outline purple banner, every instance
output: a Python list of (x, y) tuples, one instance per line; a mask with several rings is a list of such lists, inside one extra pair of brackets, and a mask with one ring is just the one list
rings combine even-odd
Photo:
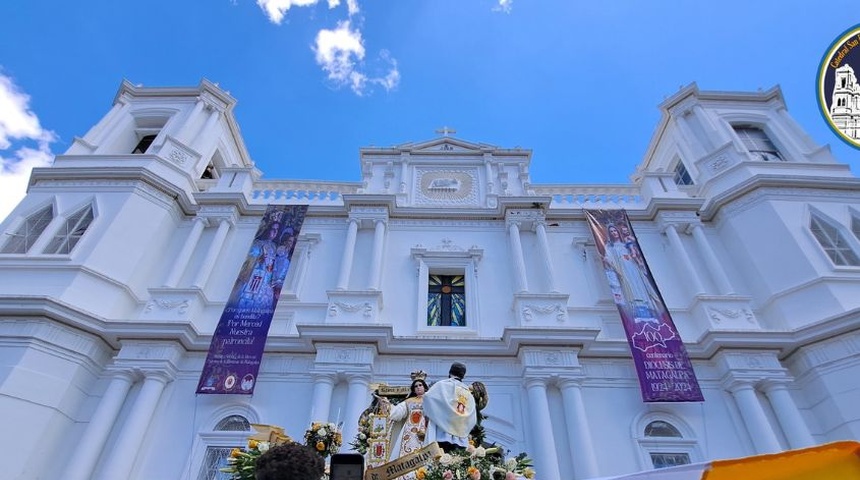
[(197, 388), (197, 393), (210, 394), (253, 394), (267, 335), (300, 230), (307, 212), (307, 205), (269, 205), (261, 221), (215, 331)]
[(638, 374), (643, 402), (676, 402), (703, 401), (703, 397), (686, 350), (662, 298), (624, 210), (586, 210), (585, 214), (592, 231), (614, 301), (620, 314)]

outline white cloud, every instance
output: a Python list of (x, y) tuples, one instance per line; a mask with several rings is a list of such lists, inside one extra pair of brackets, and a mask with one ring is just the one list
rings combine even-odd
[[(359, 12), (359, 8), (357, 0), (346, 0), (349, 16), (351, 17)], [(341, 0), (328, 0), (328, 6), (332, 9), (341, 4)]]
[[(10, 78), (0, 73), (0, 193), (0, 221), (6, 217), (25, 195), (28, 181), (32, 168), (49, 166), (52, 162), (53, 157), (49, 147), (56, 137), (53, 133), (41, 127), (38, 117), (30, 110), (29, 103), (30, 98), (18, 88)], [(21, 144), (36, 142), (36, 148)]]
[(338, 22), (337, 28), (333, 30), (322, 29), (317, 34), (315, 44), (313, 48), (317, 62), (327, 74), (328, 78), (338, 85), (348, 84), (352, 85), (353, 90), (361, 90), (364, 82), (364, 75), (356, 71), (356, 63), (364, 59), (365, 53), (360, 30), (351, 30), (349, 21)]
[(358, 95), (362, 95), (367, 92), (369, 85), (378, 85), (388, 90), (395, 88), (399, 83), (400, 76), (396, 60), (392, 58), (387, 50), (383, 50), (379, 56), (379, 63), (386, 64), (381, 75), (371, 76), (364, 72), (365, 67), (364, 60), (366, 53), (360, 29), (352, 29), (350, 21), (341, 21), (334, 30), (323, 29), (318, 32), (313, 50), (317, 62), (327, 74), (327, 78), (337, 87), (348, 86)]
[[(301, 7), (314, 6), (322, 0), (257, 0), (257, 4), (261, 7), (271, 21), (276, 24), (280, 24), (283, 20), (287, 12), (293, 7)], [(358, 13), (359, 11), (357, 0), (346, 0), (348, 11), (350, 17)], [(333, 9), (341, 4), (341, 0), (327, 0), (328, 8)]]
[(505, 13), (509, 13), (511, 12), (513, 0), (498, 0), (498, 5), (493, 8), (493, 11), (499, 11)]
[[(261, 7), (272, 22), (279, 25), (282, 21), (287, 11), (294, 6), (300, 7), (316, 5), (320, 0), (257, 0), (257, 4)], [(329, 7), (337, 6), (338, 0), (329, 0)]]

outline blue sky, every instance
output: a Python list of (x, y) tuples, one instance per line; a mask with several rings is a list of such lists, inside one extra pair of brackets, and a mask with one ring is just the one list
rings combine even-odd
[(497, 0), (220, 0), (198, 1), (49, 0), (40, 2), (0, 1), (0, 220), (22, 196), (29, 167), (47, 165), (108, 111), (121, 79), (148, 86), (193, 86), (203, 77), (217, 83), (239, 100), (235, 113), (251, 156), (267, 178), (359, 181), (358, 148), (371, 145), (384, 146), (431, 139), (442, 125), (453, 127), (458, 138), (501, 146), (533, 148), (532, 179), (535, 183), (626, 183), (644, 154), (660, 115), (656, 105), (683, 86), (695, 81), (702, 90), (753, 90), (781, 85), (790, 112), (818, 143), (830, 144), (837, 159), (858, 172), (860, 153), (833, 135), (819, 113), (815, 93), (816, 70), (825, 50), (841, 32), (860, 22), (855, 1), (833, 0), (822, 9), (800, 0), (651, 1)]

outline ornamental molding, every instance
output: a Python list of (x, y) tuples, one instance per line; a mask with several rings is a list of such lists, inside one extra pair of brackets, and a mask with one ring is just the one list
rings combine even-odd
[(8, 345), (18, 343), (29, 344), (35, 339), (53, 354), (65, 359), (80, 362), (82, 358), (86, 359), (84, 364), (88, 369), (94, 364), (96, 369), (93, 373), (98, 375), (102, 366), (109, 362), (112, 356), (112, 348), (97, 337), (70, 328), (56, 322), (50, 322), (42, 319), (10, 320), (0, 321), (0, 335)]
[(563, 323), (566, 321), (567, 315), (565, 308), (558, 304), (550, 305), (544, 305), (524, 304), (521, 308), (521, 316), (524, 323), (527, 324), (533, 321), (536, 314), (542, 316), (553, 315), (558, 323)]
[(417, 194), (414, 203), (418, 205), (474, 206), (478, 206), (478, 173), (477, 168), (461, 169), (436, 169), (419, 167), (415, 169), (416, 189)]
[(503, 225), (498, 219), (474, 220), (431, 219), (428, 220), (422, 219), (397, 219), (390, 222), (392, 227), (399, 227), (403, 226), (410, 227), (423, 227), (436, 229), (440, 227), (458, 228), (465, 227), (475, 227), (484, 230), (495, 227), (502, 231)]
[(177, 148), (173, 148), (167, 153), (166, 158), (178, 165), (184, 166), (191, 157), (189, 154)]
[(841, 368), (845, 360), (856, 359), (860, 354), (860, 332), (853, 332), (799, 348), (797, 352), (792, 355), (789, 360), (792, 370), (798, 372), (798, 377), (820, 368)]
[(751, 324), (756, 324), (755, 316), (751, 310), (743, 308), (734, 309), (730, 308), (723, 308), (711, 307), (707, 307), (708, 315), (715, 323), (719, 324), (725, 321), (736, 320), (745, 320)]
[(369, 318), (373, 316), (373, 305), (369, 302), (362, 302), (352, 303), (336, 301), (330, 304), (328, 308), (328, 317), (336, 317), (342, 311), (352, 313), (361, 312), (365, 318)]
[(796, 200), (806, 203), (816, 199), (830, 199), (844, 200), (849, 197), (843, 192), (834, 192), (817, 189), (813, 192), (787, 187), (762, 187), (744, 195), (739, 198), (732, 200), (720, 207), (718, 215), (730, 218), (751, 208), (763, 200), (776, 199), (789, 199)]
[(547, 367), (551, 367), (556, 371), (559, 369), (579, 369), (581, 366), (578, 357), (579, 348), (557, 349), (531, 348), (527, 347), (522, 349), (520, 356), (521, 363), (525, 369)]
[[(125, 364), (138, 362), (147, 360), (152, 361), (167, 361), (174, 365), (178, 365), (185, 353), (184, 349), (179, 343), (171, 341), (157, 342), (159, 341), (122, 341), (122, 347), (116, 357), (116, 360)], [(140, 366), (146, 365), (145, 361), (144, 363), (139, 363)]]
[(144, 313), (151, 313), (156, 308), (163, 310), (171, 310), (176, 309), (178, 314), (184, 315), (189, 307), (189, 299), (177, 299), (173, 300), (154, 298), (149, 301), (144, 309)]
[(707, 162), (707, 166), (709, 171), (715, 174), (731, 165), (732, 162), (726, 154), (722, 154), (711, 160)]
[(332, 364), (336, 365), (339, 370), (348, 370), (351, 368), (360, 368), (361, 371), (355, 373), (364, 373), (366, 367), (372, 367), (376, 356), (376, 348), (372, 345), (361, 345), (349, 346), (322, 344), (317, 344), (317, 352), (314, 366), (317, 368), (322, 367), (328, 367), (323, 370), (328, 370)]

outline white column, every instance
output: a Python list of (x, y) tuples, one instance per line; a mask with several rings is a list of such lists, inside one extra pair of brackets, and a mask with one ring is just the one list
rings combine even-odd
[(214, 127), (219, 118), (220, 112), (217, 108), (211, 106), (211, 110), (204, 126), (200, 130), (197, 135), (194, 139), (192, 143), (193, 147), (195, 150), (199, 149), (202, 143)]
[(699, 250), (702, 254), (707, 265), (709, 271), (712, 275), (718, 286), (720, 293), (724, 295), (730, 295), (734, 293), (731, 284), (728, 279), (723, 268), (710, 245), (704, 232), (701, 224), (694, 223), (691, 228), (693, 236)]
[(538, 221), (536, 224), (536, 231), (540, 246), (541, 254), (545, 269), (549, 288), (551, 293), (557, 293), (558, 291), (555, 278), (554, 268), (552, 262), (552, 258), (549, 246), (546, 229), (546, 221)]
[(112, 428), (123, 405), (134, 380), (134, 374), (129, 370), (116, 370), (89, 423), (82, 436), (77, 441), (70, 461), (62, 477), (68, 480), (87, 480), (92, 478), (92, 473), (99, 458)]
[(763, 386), (764, 393), (768, 398), (781, 427), (787, 438), (790, 447), (794, 449), (809, 447), (816, 444), (797, 406), (786, 387), (782, 382), (765, 382)]
[(517, 284), (517, 292), (528, 292), (528, 286), (519, 229), (519, 222), (509, 222), (509, 229), (511, 256), (514, 262)]
[(157, 371), (145, 372), (145, 380), (113, 447), (112, 452), (105, 465), (100, 477), (105, 480), (128, 479), (137, 458), (148, 428), (165, 386), (171, 378), (164, 372)]
[(201, 289), (205, 288), (211, 273), (220, 255), (225, 240), (231, 226), (231, 222), (227, 219), (220, 219), (219, 224), (212, 241), (193, 281), (192, 286)]
[(705, 293), (705, 291), (698, 273), (691, 262), (690, 258), (685, 249), (674, 224), (666, 226), (666, 232), (674, 252), (678, 257), (679, 263), (683, 265), (691, 281), (694, 295), (699, 295)]
[(185, 121), (181, 128), (176, 134), (176, 138), (183, 143), (187, 143), (189, 139), (187, 138), (189, 135), (191, 126), (193, 122), (203, 109), (205, 105), (205, 103), (202, 99), (198, 99), (193, 109), (185, 119)]
[(553, 436), (553, 428), (546, 391), (546, 380), (542, 378), (526, 378), (529, 402), (529, 409), (532, 415), (530, 421), (532, 429), (532, 437), (535, 442), (532, 454), (535, 461), (535, 468), (541, 480), (560, 480), (558, 465), (558, 458), (556, 450), (556, 443)]
[(182, 275), (187, 267), (193, 252), (197, 245), (202, 234), (203, 230), (207, 223), (207, 219), (200, 217), (195, 217), (192, 222), (192, 229), (185, 241), (180, 253), (173, 259), (172, 267), (164, 283), (164, 287), (173, 288), (177, 286)]
[(731, 137), (725, 129), (717, 126), (712, 120), (712, 118), (704, 109), (701, 105), (697, 103), (693, 107), (694, 112), (703, 124), (705, 125), (708, 132), (712, 137), (711, 142), (713, 148), (721, 146), (732, 141)]
[(369, 377), (365, 374), (350, 374), (348, 381), (349, 386), (345, 408), (346, 412), (343, 418), (344, 424), (342, 430), (344, 442), (342, 449), (347, 452), (356, 452), (348, 444), (354, 439), (358, 432), (358, 422), (361, 414), (369, 404), (368, 396), (369, 390), (368, 386), (369, 382)]
[(100, 143), (104, 141), (108, 134), (116, 124), (118, 119), (122, 117), (130, 108), (130, 103), (124, 99), (120, 99), (118, 103), (114, 105), (110, 111), (96, 127), (83, 138), (92, 145), (97, 147)]
[(703, 139), (696, 135), (695, 131), (690, 124), (687, 116), (691, 114), (690, 110), (678, 112), (674, 117), (679, 128), (680, 128), (684, 138), (689, 139), (686, 143), (692, 154), (697, 158), (705, 154), (706, 150), (703, 144)]
[(576, 379), (560, 379), (559, 386), (563, 399), (570, 451), (576, 478), (585, 479), (598, 477), (598, 468), (582, 394), (580, 380)]
[(358, 226), (358, 220), (354, 218), (349, 218), (347, 235), (344, 247), (341, 266), (336, 289), (339, 290), (347, 290), (353, 261), (356, 242)]
[(737, 382), (728, 389), (735, 399), (746, 427), (750, 435), (757, 453), (772, 453), (781, 451), (782, 449), (761, 405), (753, 387), (750, 383), (742, 382)]
[(369, 285), (369, 290), (380, 290), (380, 285), (383, 259), (386, 225), (385, 220), (377, 219), (375, 225), (373, 248), (371, 261)]
[(308, 425), (313, 422), (323, 422), (336, 419), (329, 419), (330, 408), (335, 379), (335, 375), (332, 373), (316, 373), (314, 376), (314, 385), (312, 397), (310, 416)]
[(487, 182), (487, 193), (495, 193), (494, 182), (494, 178), (491, 160), (493, 156), (487, 152), (484, 156), (484, 163), (486, 172)]
[(401, 169), (400, 178), (399, 193), (403, 194), (407, 193), (407, 185), (408, 165), (409, 153), (401, 153)]

